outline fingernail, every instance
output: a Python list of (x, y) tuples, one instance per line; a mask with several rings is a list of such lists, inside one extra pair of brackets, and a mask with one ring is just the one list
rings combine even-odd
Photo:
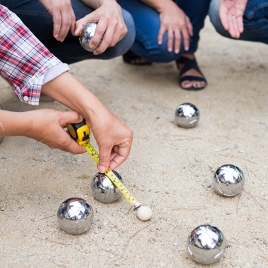
[(179, 49), (176, 49), (175, 52), (177, 55), (179, 53)]
[(107, 168), (101, 165), (98, 165), (98, 168), (101, 173), (105, 173), (106, 169)]
[(186, 47), (185, 50), (188, 51), (189, 49), (189, 47)]

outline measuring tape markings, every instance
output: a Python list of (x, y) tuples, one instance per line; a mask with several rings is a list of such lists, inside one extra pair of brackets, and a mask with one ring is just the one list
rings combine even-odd
[[(140, 205), (139, 203), (129, 190), (126, 187), (117, 177), (112, 171), (110, 168), (105, 173), (108, 177), (117, 187), (126, 198), (134, 207), (134, 208), (138, 208)], [(88, 143), (84, 143), (83, 145), (87, 151), (96, 163), (98, 164), (99, 160), (99, 155), (98, 153), (91, 144), (87, 142)]]

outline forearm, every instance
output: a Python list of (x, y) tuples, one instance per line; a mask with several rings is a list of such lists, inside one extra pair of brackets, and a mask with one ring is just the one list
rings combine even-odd
[[(73, 110), (77, 112), (84, 118), (88, 119), (93, 118), (98, 110), (104, 107), (98, 98), (93, 94), (74, 77), (68, 72), (66, 72), (57, 77), (49, 82), (42, 86), (42, 92), (58, 101)], [(89, 124), (92, 122), (88, 122)]]
[(31, 130), (31, 126), (33, 125), (34, 120), (32, 112), (14, 112), (2, 110), (0, 110), (0, 136), (27, 136), (27, 132), (28, 134)]

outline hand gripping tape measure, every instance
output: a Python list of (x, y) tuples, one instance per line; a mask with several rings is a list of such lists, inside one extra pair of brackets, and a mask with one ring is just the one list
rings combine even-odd
[[(67, 124), (67, 128), (70, 135), (78, 144), (84, 146), (87, 151), (94, 161), (98, 164), (99, 160), (99, 155), (98, 153), (90, 143), (90, 130), (88, 126), (87, 125), (85, 120), (81, 121), (83, 122), (77, 123), (73, 123)], [(106, 175), (111, 181), (121, 192), (130, 203), (130, 204), (134, 206), (134, 209), (139, 208), (141, 205), (136, 199), (133, 195), (122, 182), (113, 172), (110, 168), (105, 172)]]

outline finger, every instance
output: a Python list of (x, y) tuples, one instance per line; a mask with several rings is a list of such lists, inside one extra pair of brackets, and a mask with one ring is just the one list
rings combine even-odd
[(61, 18), (62, 20), (60, 30), (58, 36), (58, 40), (62, 42), (63, 40), (64, 42), (65, 37), (66, 37), (71, 27), (71, 19), (68, 12), (62, 12), (61, 14)]
[(60, 31), (61, 25), (61, 16), (60, 12), (56, 11), (57, 12), (53, 13), (52, 17), (53, 21), (53, 34), (54, 38), (58, 40), (58, 36)]
[[(63, 143), (62, 150), (67, 151), (74, 154), (80, 154), (86, 152), (86, 149), (82, 146), (78, 145), (71, 137), (69, 133), (70, 132), (62, 131), (66, 134), (62, 134), (62, 138), (65, 138), (65, 140), (63, 140)], [(74, 111), (68, 111), (66, 112), (62, 112), (60, 116), (60, 125), (63, 127), (67, 127), (65, 126), (69, 123), (78, 123), (82, 122), (83, 119), (81, 115)]]
[(168, 30), (168, 37), (167, 48), (169, 52), (172, 52), (173, 50), (173, 44), (174, 36), (173, 29), (170, 27)]
[(79, 36), (81, 31), (82, 31), (83, 28), (86, 24), (83, 19), (76, 21), (75, 26), (75, 30), (73, 34), (75, 36)]
[(179, 29), (177, 28), (174, 32), (175, 40), (174, 47), (174, 51), (177, 55), (179, 53), (181, 44), (181, 34)]
[(118, 22), (115, 28), (115, 31), (113, 35), (110, 37), (112, 38), (110, 42), (109, 47), (112, 47), (116, 45), (119, 41), (123, 39), (123, 38), (126, 34), (127, 33), (127, 29), (124, 24), (119, 24), (118, 26)]
[(166, 32), (166, 28), (162, 26), (162, 23), (161, 26), (159, 30), (158, 37), (158, 44), (161, 45), (163, 41), (163, 37), (165, 32)]
[(98, 23), (93, 37), (89, 44), (92, 48), (98, 45), (99, 44), (98, 48), (95, 51), (94, 49), (94, 54), (97, 55), (102, 53), (108, 48), (110, 43), (112, 39), (112, 36), (114, 32), (114, 27), (111, 25), (108, 27), (107, 23), (102, 20), (101, 19)]
[[(244, 30), (243, 22), (243, 18), (242, 17), (238, 17), (240, 18), (237, 18), (238, 28), (239, 33), (241, 34)], [(240, 35), (239, 36), (240, 38)]]
[(75, 35), (76, 25), (75, 19), (74, 19), (71, 24), (71, 32), (73, 36)]
[(235, 18), (235, 17), (230, 14), (228, 15), (229, 17), (229, 32), (232, 37), (236, 37), (235, 24), (234, 26), (235, 20), (234, 22)]
[(185, 26), (182, 30), (182, 34), (184, 42), (184, 48), (187, 52), (189, 49), (190, 41), (190, 37), (188, 31), (188, 30)]
[(114, 145), (113, 152), (111, 155), (110, 168), (113, 169), (117, 168), (120, 165), (126, 160), (130, 152), (131, 146), (130, 148), (129, 144), (126, 142), (119, 146), (115, 146)]
[(103, 145), (99, 147), (99, 162), (97, 166), (99, 171), (99, 172), (103, 173), (109, 168), (110, 164), (111, 148)]
[(236, 38), (239, 38), (240, 34), (238, 27), (238, 23), (236, 17), (234, 16), (232, 17), (233, 21), (234, 31), (234, 36), (232, 37)]
[(71, 25), (70, 29), (72, 34), (75, 32), (76, 20), (76, 16), (75, 16), (73, 8), (71, 6), (71, 12), (70, 10), (71, 14), (70, 12)]
[(220, 7), (219, 13), (219, 17), (220, 15), (221, 22), (225, 30), (229, 31), (230, 27), (229, 21), (229, 17), (227, 8), (224, 5), (221, 9)]
[(61, 150), (69, 152), (73, 154), (81, 154), (86, 152), (86, 149), (82, 146), (77, 144), (71, 137), (68, 133), (63, 130), (63, 133), (61, 135), (61, 140), (62, 138), (61, 144), (62, 142), (61, 149)]
[(83, 117), (76, 112), (74, 111), (65, 111), (67, 112), (62, 112), (60, 116), (61, 116), (60, 119), (60, 123), (62, 127), (67, 127), (65, 126), (69, 123), (78, 123), (82, 122), (83, 118)]
[(189, 18), (187, 16), (186, 18), (186, 26), (188, 30), (189, 35), (192, 36), (193, 36), (193, 27), (191, 22)]

